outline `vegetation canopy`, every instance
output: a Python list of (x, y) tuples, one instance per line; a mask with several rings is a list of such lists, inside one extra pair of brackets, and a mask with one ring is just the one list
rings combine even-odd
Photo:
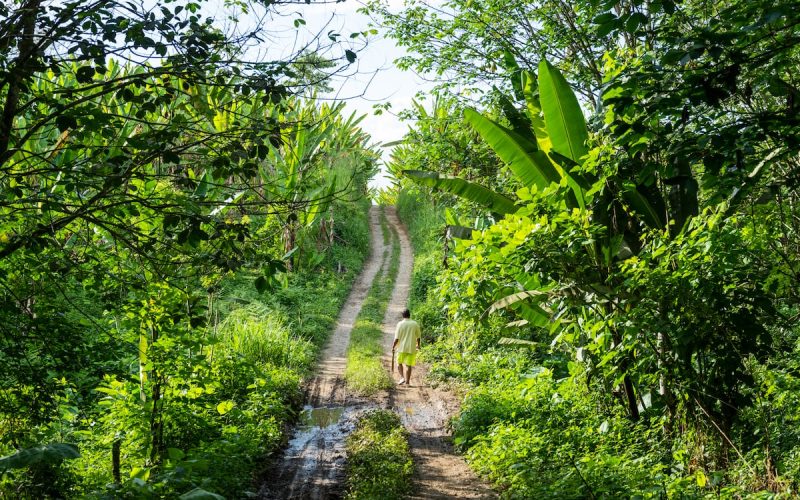
[[(455, 427), (456, 438), (475, 468), (502, 486), (509, 497), (734, 497), (769, 491), (779, 497), (797, 494), (797, 414), (786, 402), (795, 400), (798, 302), (792, 282), (797, 278), (797, 203), (798, 131), (794, 106), (797, 25), (788, 4), (740, 2), (542, 2), (447, 2), (442, 9), (417, 2), (398, 12), (374, 2), (367, 8), (381, 17), (391, 35), (410, 50), (400, 64), (438, 76), (440, 97), (414, 116), (420, 120), (392, 157), (400, 211), (410, 226), (418, 256), (411, 299), (433, 330), (435, 371), (442, 377), (460, 379), (472, 389)], [(484, 156), (481, 177), (452, 170), (453, 164), (425, 160), (456, 140), (475, 150), (488, 146), (496, 157)], [(461, 116), (473, 135), (451, 126), (453, 113)], [(428, 195), (429, 189), (458, 196)]]

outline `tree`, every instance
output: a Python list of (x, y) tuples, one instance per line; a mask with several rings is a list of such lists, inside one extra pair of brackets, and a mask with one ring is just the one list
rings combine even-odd
[[(138, 438), (148, 447), (147, 465), (158, 467), (169, 453), (162, 423), (171, 408), (167, 395), (187, 373), (210, 365), (203, 327), (208, 318), (201, 299), (212, 293), (224, 274), (246, 267), (264, 272), (258, 287), (281, 270), (280, 250), (263, 245), (258, 230), (264, 219), (283, 213), (288, 203), (303, 209), (357, 192), (363, 197), (371, 165), (363, 134), (352, 127), (348, 132), (363, 139), (349, 143), (350, 153), (364, 161), (340, 165), (343, 179), (353, 180), (307, 200), (262, 195), (283, 180), (259, 176), (259, 164), (281, 141), (281, 132), (294, 124), (279, 121), (288, 101), (291, 63), (298, 55), (277, 61), (247, 60), (248, 48), (260, 42), (261, 26), (246, 34), (223, 33), (215, 20), (204, 16), (204, 3), (182, 1), (149, 7), (130, 2), (25, 0), (0, 5), (0, 188), (0, 265), (2, 390), (3, 450), (37, 447), (41, 439), (66, 438), (58, 429), (62, 408), (77, 408), (69, 393), (87, 404), (98, 399), (93, 391), (105, 375), (127, 380), (131, 366), (139, 366), (140, 392), (136, 414), (149, 416)], [(352, 39), (342, 56), (345, 66), (355, 58)], [(253, 4), (252, 8), (265, 9), (271, 5)], [(111, 443), (119, 458), (118, 441)]]

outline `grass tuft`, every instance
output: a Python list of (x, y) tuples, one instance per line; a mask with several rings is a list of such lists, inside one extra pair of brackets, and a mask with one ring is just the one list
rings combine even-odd
[(257, 364), (271, 363), (276, 366), (282, 366), (302, 372), (312, 365), (315, 358), (315, 347), (312, 342), (292, 333), (283, 315), (260, 304), (252, 304), (233, 311), (220, 325), (217, 336), (221, 341), (250, 362)]
[(373, 410), (364, 414), (359, 420), (355, 430), (348, 438), (346, 447), (348, 463), (348, 488), (347, 499), (399, 499), (407, 495), (411, 489), (411, 479), (414, 469), (413, 461), (407, 439), (409, 434), (403, 427), (398, 415), (390, 410)]

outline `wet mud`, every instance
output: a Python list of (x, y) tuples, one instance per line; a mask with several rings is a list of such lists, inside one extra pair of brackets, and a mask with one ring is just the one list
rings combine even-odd
[[(336, 329), (323, 353), (317, 374), (306, 386), (306, 406), (283, 454), (271, 463), (257, 495), (262, 499), (339, 499), (345, 495), (345, 439), (354, 429), (359, 415), (370, 408), (388, 408), (398, 413), (404, 426), (409, 432), (409, 441), (415, 464), (414, 492), (411, 498), (462, 498), (471, 499), (496, 498), (496, 494), (471, 471), (461, 456), (454, 451), (448, 426), (449, 421), (459, 408), (459, 399), (448, 391), (432, 387), (426, 381), (427, 369), (423, 363), (414, 368), (411, 385), (398, 386), (366, 400), (348, 392), (344, 380), (347, 347), (351, 330), (376, 274), (388, 270), (390, 250), (383, 243), (379, 224), (380, 209), (373, 207), (370, 216), (372, 250), (370, 256), (341, 313)], [(391, 370), (391, 346), (395, 326), (408, 302), (413, 264), (413, 258), (408, 236), (393, 208), (386, 208), (389, 223), (399, 235), (400, 244), (399, 271), (382, 326), (384, 351), (382, 359), (387, 370)]]

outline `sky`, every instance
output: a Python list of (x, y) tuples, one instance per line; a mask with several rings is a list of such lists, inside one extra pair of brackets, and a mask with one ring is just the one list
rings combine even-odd
[[(396, 45), (394, 41), (385, 37), (372, 19), (357, 10), (363, 6), (361, 0), (347, 0), (337, 3), (314, 3), (310, 4), (283, 5), (277, 8), (277, 14), (263, 19), (255, 20), (254, 14), (239, 19), (239, 23), (261, 22), (273, 37), (269, 57), (288, 57), (319, 33), (323, 33), (323, 41), (327, 40), (326, 33), (332, 30), (341, 34), (343, 39), (349, 39), (350, 33), (365, 31), (373, 27), (379, 30), (378, 35), (370, 35), (366, 46), (358, 39), (353, 40), (357, 49), (357, 59), (342, 75), (334, 78), (329, 85), (335, 89), (333, 93), (320, 96), (325, 99), (344, 100), (348, 111), (367, 116), (361, 123), (362, 129), (371, 135), (375, 143), (386, 143), (400, 140), (408, 129), (409, 123), (400, 121), (396, 114), (409, 107), (417, 92), (431, 89), (433, 85), (412, 72), (399, 70), (394, 64), (394, 60), (406, 54), (404, 50)], [(375, 115), (374, 105), (391, 103), (391, 108), (380, 115)], [(381, 174), (370, 185), (378, 188), (388, 184), (388, 180)], [(344, 47), (334, 47), (325, 57), (343, 56)], [(391, 8), (401, 9), (403, 0), (387, 0)], [(383, 160), (388, 160), (390, 148), (383, 148)], [(305, 21), (305, 25), (295, 26), (295, 20), (301, 18)]]

